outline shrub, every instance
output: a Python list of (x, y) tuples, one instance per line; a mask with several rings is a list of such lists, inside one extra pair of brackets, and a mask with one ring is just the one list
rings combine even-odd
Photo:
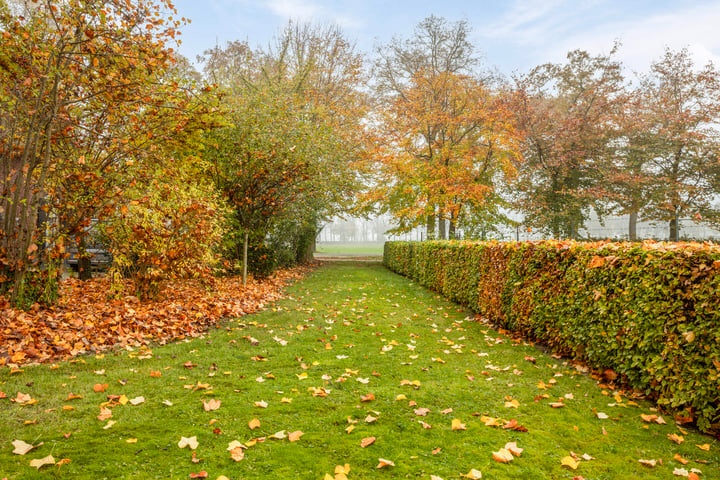
[(702, 431), (720, 431), (720, 252), (720, 247), (696, 244), (667, 244), (648, 242), (642, 244), (582, 243), (548, 241), (519, 243), (426, 242), (422, 243), (386, 242), (384, 262), (391, 270), (412, 278), (473, 310), (503, 327), (548, 344), (557, 352), (582, 360), (593, 368), (614, 370), (625, 384), (652, 397), (666, 410), (692, 415)]

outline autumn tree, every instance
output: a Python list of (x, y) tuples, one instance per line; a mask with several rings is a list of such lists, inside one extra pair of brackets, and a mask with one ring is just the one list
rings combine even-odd
[(500, 201), (495, 185), (498, 176), (512, 173), (517, 155), (513, 138), (513, 130), (502, 92), (476, 71), (479, 64), (474, 45), (469, 41), (470, 28), (466, 21), (450, 23), (444, 19), (432, 16), (419, 23), (411, 39), (395, 39), (378, 49), (374, 71), (377, 91), (381, 99), (379, 113), (374, 121), (378, 126), (377, 149), (370, 153), (377, 176), (366, 199), (378, 205), (380, 211), (392, 213), (398, 225), (396, 231), (407, 231), (424, 223), (429, 238), (434, 237), (437, 224), (440, 238), (454, 237), (458, 224), (463, 220), (470, 222), (472, 217)]
[(298, 225), (308, 225), (306, 236), (314, 240), (318, 220), (342, 207), (352, 191), (355, 178), (348, 171), (360, 147), (359, 127), (364, 103), (358, 89), (361, 82), (361, 58), (337, 27), (316, 27), (291, 23), (267, 49), (252, 49), (244, 42), (231, 42), (224, 49), (217, 47), (206, 52), (203, 58), (206, 76), (228, 92), (226, 102), (230, 109), (227, 127), (207, 137), (212, 166), (209, 170), (218, 188), (223, 191), (233, 209), (238, 232), (247, 240), (251, 235), (264, 242), (278, 223), (292, 217)]
[(516, 208), (525, 214), (524, 224), (545, 230), (556, 238), (576, 238), (590, 211), (594, 209), (602, 216), (604, 205), (602, 201), (607, 174), (607, 161), (614, 156), (620, 134), (618, 124), (625, 100), (621, 63), (613, 59), (617, 45), (610, 54), (594, 56), (580, 50), (569, 52), (567, 64), (548, 64), (537, 67), (528, 74), (516, 78), (515, 120), (521, 132), (525, 162), (519, 172), (518, 181), (514, 184)]
[[(89, 216), (104, 210), (121, 181), (106, 182), (123, 165), (141, 159), (174, 128), (182, 128), (183, 121), (172, 120), (172, 113), (183, 109), (173, 101), (185, 95), (173, 95), (178, 86), (162, 81), (162, 75), (173, 62), (173, 51), (168, 45), (173, 42), (182, 20), (168, 18), (165, 13), (175, 11), (170, 2), (150, 0), (137, 2), (71, 0), (60, 3), (47, 1), (35, 2), (21, 16), (3, 8), (0, 20), (0, 62), (2, 115), (0, 129), (1, 181), (3, 227), (0, 233), (3, 288), (12, 290), (12, 299), (17, 301), (28, 287), (26, 274), (41, 265), (52, 266), (48, 259), (59, 259), (58, 251), (41, 247), (62, 246), (57, 240), (64, 233), (79, 233), (86, 227)], [(55, 213), (56, 229), (37, 228), (39, 212)], [(52, 268), (45, 271), (45, 278), (52, 284)], [(148, 141), (145, 145), (138, 143), (139, 137)]]
[(697, 70), (688, 51), (684, 49), (679, 51), (667, 50), (661, 59), (653, 63), (648, 74), (641, 76), (639, 91), (641, 102), (639, 111), (646, 137), (644, 173), (651, 179), (646, 189), (648, 200), (641, 211), (645, 218), (669, 222), (670, 240), (677, 242), (679, 229), (678, 220), (684, 216), (704, 219), (716, 225), (720, 223), (720, 212), (713, 205), (714, 196), (720, 193), (720, 164), (718, 156), (720, 149), (720, 136), (717, 126), (720, 121), (720, 71), (711, 63)]

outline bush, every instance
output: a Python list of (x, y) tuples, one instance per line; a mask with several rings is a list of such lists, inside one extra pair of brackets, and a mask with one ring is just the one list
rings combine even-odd
[(625, 384), (654, 398), (661, 407), (673, 412), (692, 416), (702, 431), (720, 432), (720, 247), (695, 244), (667, 244), (648, 242), (641, 244), (581, 243), (548, 241), (519, 243), (426, 242), (422, 243), (388, 242), (385, 248), (385, 265), (398, 273), (408, 276), (454, 300), (468, 306), (481, 315), (508, 329), (548, 344), (557, 352), (582, 360), (593, 368), (614, 370)]
[(269, 277), (274, 271), (277, 266), (277, 261), (273, 249), (264, 244), (259, 245), (253, 245), (248, 248), (248, 272), (252, 274), (255, 278), (262, 279)]

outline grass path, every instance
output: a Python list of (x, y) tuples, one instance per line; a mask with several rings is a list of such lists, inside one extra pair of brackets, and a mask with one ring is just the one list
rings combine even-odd
[[(653, 410), (651, 404), (601, 386), (593, 378), (523, 342), (515, 341), (472, 319), (472, 314), (376, 264), (340, 262), (324, 266), (290, 288), (290, 296), (260, 313), (229, 322), (200, 339), (145, 350), (125, 351), (58, 364), (23, 368), (23, 372), (0, 371), (0, 390), (8, 396), (0, 401), (0, 479), (145, 479), (156, 478), (303, 479), (344, 478), (335, 466), (348, 464), (350, 479), (423, 478), (458, 479), (476, 469), (484, 479), (566, 479), (684, 478), (673, 474), (700, 470), (699, 479), (720, 478), (720, 446), (713, 437), (702, 435)], [(524, 451), (508, 463), (498, 463), (492, 456), (511, 441)], [(13, 455), (13, 439), (40, 446), (23, 455)], [(57, 462), (69, 458), (69, 463), (32, 468), (29, 461), (50, 456)], [(234, 440), (245, 444), (234, 452), (240, 461), (233, 460), (227, 446)], [(182, 437), (197, 439), (197, 447), (178, 448)], [(659, 415), (668, 423), (644, 422), (640, 415)], [(576, 471), (560, 462), (570, 463), (573, 453), (578, 457)], [(395, 463), (379, 469), (380, 458)], [(657, 461), (654, 467), (644, 466), (640, 460)], [(373, 437), (374, 442), (363, 448), (362, 441)], [(685, 466), (675, 456), (690, 461)]]

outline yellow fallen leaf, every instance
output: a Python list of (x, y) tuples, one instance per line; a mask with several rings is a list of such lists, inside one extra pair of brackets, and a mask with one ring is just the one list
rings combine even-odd
[(43, 442), (39, 443), (39, 444), (34, 446), (25, 442), (21, 440), (15, 440), (10, 443), (15, 447), (12, 453), (19, 455), (24, 455), (31, 450), (43, 444)]
[(571, 456), (566, 456), (561, 459), (561, 465), (566, 466), (574, 470), (577, 469), (579, 465), (579, 461), (574, 458)]
[(509, 401), (505, 401), (504, 406), (507, 408), (518, 408), (520, 404), (518, 400), (517, 399), (513, 399)]
[(673, 433), (674, 434), (667, 434), (668, 439), (678, 444), (679, 444), (683, 443), (685, 439), (684, 438), (682, 435), (678, 435)]
[(337, 474), (349, 474), (350, 472), (350, 467), (349, 463), (344, 465), (337, 465), (335, 468), (334, 473)]
[(129, 400), (127, 396), (123, 394), (120, 397), (118, 400), (119, 403), (124, 406), (125, 405), (129, 402)]
[(710, 444), (706, 444), (708, 443), (701, 445), (695, 445), (700, 449), (705, 451), (709, 451), (710, 449)]
[(508, 463), (514, 459), (513, 455), (508, 449), (503, 448), (498, 451), (492, 453), (492, 458), (496, 461), (502, 463)]
[(136, 438), (130, 438), (126, 440), (126, 443), (132, 444), (137, 443), (138, 439)]
[(356, 425), (352, 425), (348, 426), (345, 430), (347, 434), (351, 433), (354, 430), (355, 426)]
[(452, 430), (466, 430), (466, 426), (462, 423), (460, 419), (454, 419), (452, 420), (452, 424), (451, 426)]
[(253, 430), (256, 428), (260, 427), (261, 425), (260, 421), (257, 419), (255, 418), (250, 421), (249, 421), (248, 425), (251, 430)]
[(285, 430), (281, 430), (269, 436), (268, 438), (273, 439), (281, 440), (285, 438), (287, 438), (287, 434)]
[(178, 443), (178, 447), (182, 449), (183, 448), (188, 447), (192, 450), (198, 449), (197, 448), (199, 444), (197, 440), (196, 436), (190, 437), (188, 438), (180, 436), (182, 437)]
[(375, 467), (379, 469), (388, 466), (395, 466), (394, 462), (393, 461), (380, 458), (379, 459), (379, 463), (377, 467)]
[(482, 478), (482, 474), (479, 470), (473, 469), (472, 468), (468, 474), (462, 474), (459, 476), (463, 477), (468, 478), (472, 480), (477, 480)]
[(288, 434), (288, 439), (290, 442), (294, 442), (299, 440), (302, 435), (304, 435), (305, 434), (301, 431), (295, 431)]
[(292, 399), (291, 398), (283, 397), (280, 403), (287, 404), (292, 403)]
[(396, 396), (395, 401), (398, 401), (405, 400), (408, 398), (403, 394), (401, 394)]
[(69, 405), (65, 405), (62, 407), (62, 411), (63, 410), (67, 411), (74, 410), (74, 407)]
[(47, 465), (53, 465), (55, 464), (55, 460), (52, 455), (49, 455), (41, 459), (35, 459), (30, 461), (30, 466), (33, 467), (37, 468), (39, 470), (42, 466)]
[(108, 429), (112, 427), (112, 426), (117, 422), (113, 420), (109, 420), (106, 425), (103, 426), (103, 429), (107, 430)]

